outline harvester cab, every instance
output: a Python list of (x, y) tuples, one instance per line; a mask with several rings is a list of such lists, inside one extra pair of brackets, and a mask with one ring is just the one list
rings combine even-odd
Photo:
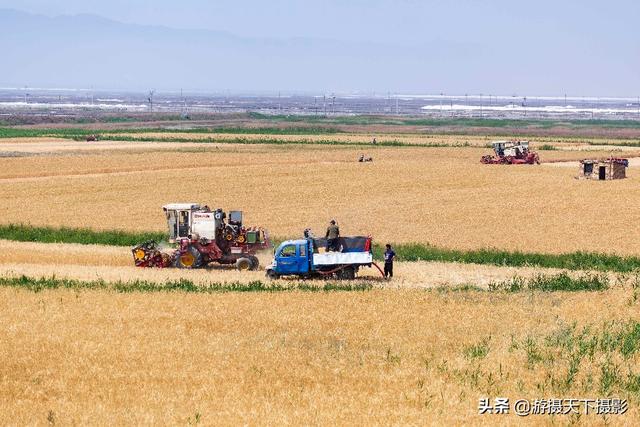
[(529, 150), (529, 145), (528, 141), (517, 141), (513, 142), (503, 141), (498, 141), (493, 143), (494, 151), (498, 157), (506, 157), (510, 156), (516, 158), (520, 158), (527, 154)]
[(200, 210), (200, 205), (193, 203), (176, 203), (162, 206), (167, 219), (169, 236), (169, 242), (174, 243), (190, 236), (192, 232), (191, 227), (192, 226), (194, 213)]

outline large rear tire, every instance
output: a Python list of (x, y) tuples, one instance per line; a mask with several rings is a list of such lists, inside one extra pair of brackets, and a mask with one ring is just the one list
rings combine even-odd
[(251, 269), (252, 265), (251, 259), (247, 257), (243, 257), (236, 260), (236, 268), (240, 271), (246, 271)]
[(177, 268), (189, 269), (193, 269), (202, 267), (203, 263), (203, 256), (196, 248), (192, 246), (188, 246), (185, 252), (180, 254), (176, 257), (175, 264)]
[(260, 265), (259, 260), (256, 256), (250, 256), (248, 257), (251, 263), (250, 271), (251, 270), (258, 270)]

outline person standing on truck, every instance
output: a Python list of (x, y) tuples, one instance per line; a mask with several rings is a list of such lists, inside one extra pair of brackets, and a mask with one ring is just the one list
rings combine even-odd
[(326, 247), (327, 252), (332, 251), (340, 251), (339, 244), (340, 232), (335, 220), (331, 220), (328, 228), (327, 229), (325, 238), (327, 239), (327, 249)]
[(386, 249), (384, 253), (384, 278), (393, 278), (393, 262), (395, 258), (396, 254), (393, 250), (390, 244), (386, 244)]

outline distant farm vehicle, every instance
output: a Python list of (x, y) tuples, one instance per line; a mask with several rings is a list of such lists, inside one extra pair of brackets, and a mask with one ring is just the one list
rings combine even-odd
[(306, 278), (316, 277), (349, 280), (355, 279), (360, 268), (375, 266), (382, 273), (379, 267), (373, 261), (371, 237), (346, 237), (340, 238), (341, 251), (337, 252), (321, 252), (320, 249), (326, 247), (326, 239), (317, 239), (309, 236), (303, 239), (284, 241), (274, 252), (274, 259), (271, 265), (267, 267), (267, 277), (274, 279), (284, 276), (296, 276)]
[(194, 203), (173, 203), (163, 207), (167, 219), (169, 235), (169, 243), (177, 246), (166, 252), (154, 241), (143, 242), (132, 249), (135, 265), (139, 267), (173, 267), (190, 269), (206, 267), (210, 263), (216, 263), (230, 265), (234, 264), (240, 270), (255, 270), (259, 268), (259, 261), (255, 255), (258, 251), (270, 248), (271, 246), (268, 232), (262, 228), (254, 227), (247, 228), (243, 224), (241, 211), (230, 211), (228, 221), (226, 213), (220, 209), (213, 211), (206, 206), (202, 207)]
[(495, 155), (486, 155), (481, 158), (481, 163), (486, 164), (540, 164), (539, 156), (536, 152), (530, 151), (528, 141), (497, 141), (492, 143)]
[(89, 142), (95, 142), (99, 140), (99, 135), (87, 135), (86, 137), (86, 141)]

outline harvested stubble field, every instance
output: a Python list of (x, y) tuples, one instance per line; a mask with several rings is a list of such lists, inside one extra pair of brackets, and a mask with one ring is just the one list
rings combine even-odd
[[(640, 221), (640, 215), (628, 201), (637, 198), (640, 191), (633, 166), (627, 180), (603, 183), (574, 180), (577, 169), (536, 166), (509, 167), (480, 165), (478, 158), (488, 150), (476, 148), (373, 147), (365, 151), (374, 157), (374, 163), (362, 164), (356, 161), (363, 149), (344, 146), (202, 144), (190, 149), (175, 142), (172, 147), (143, 152), (105, 151), (94, 154), (43, 155), (32, 157), (0, 159), (0, 216), (3, 222), (109, 229), (162, 231), (165, 226), (161, 206), (170, 201), (197, 201), (227, 208), (244, 210), (249, 223), (267, 226), (274, 236), (299, 236), (307, 225), (319, 232), (323, 230), (329, 218), (337, 218), (345, 234), (372, 234), (378, 241), (431, 243), (439, 246), (463, 249), (490, 247), (554, 253), (583, 250), (637, 255), (640, 245), (638, 239), (628, 238), (628, 230)], [(582, 152), (549, 151), (543, 153), (543, 159), (580, 159)], [(608, 156), (608, 152), (595, 152), (593, 156)]]
[[(135, 268), (132, 264), (132, 257), (129, 248), (99, 245), (63, 244), (48, 244), (0, 240), (0, 276), (13, 277), (23, 275), (34, 277), (54, 277), (83, 280), (103, 280), (111, 282), (139, 280), (160, 283), (171, 280), (187, 279), (197, 284), (204, 285), (214, 280), (221, 283), (240, 282), (265, 279), (264, 270), (241, 272), (229, 267), (217, 266), (207, 270), (154, 269)], [(360, 276), (365, 280), (370, 280), (386, 288), (431, 288), (448, 285), (473, 285), (485, 289), (490, 283), (504, 281), (516, 276), (527, 278), (541, 273), (550, 274), (559, 273), (558, 269), (521, 268), (430, 262), (397, 262), (394, 270), (397, 277), (392, 283), (382, 282), (378, 271), (374, 269), (363, 269)], [(272, 258), (271, 252), (265, 251), (258, 254), (262, 266), (268, 265)], [(292, 281), (284, 279), (275, 283), (288, 283)]]
[[(156, 284), (183, 279), (200, 287), (264, 280), (264, 272), (151, 270), (132, 268), (129, 248), (92, 245), (0, 242), (0, 281), (23, 275), (125, 283), (120, 288), (28, 290), (0, 285), (0, 424), (412, 424), (579, 423), (597, 425), (608, 422), (633, 425), (638, 423), (640, 328), (638, 277), (609, 275), (613, 288), (596, 292), (478, 291), (517, 275), (526, 279), (558, 270), (398, 261), (393, 282), (370, 281), (370, 290), (199, 293), (122, 291), (135, 280)], [(638, 256), (640, 241), (632, 236), (640, 215), (629, 202), (638, 198), (637, 166), (630, 167), (628, 180), (603, 183), (574, 180), (577, 168), (483, 166), (478, 161), (489, 138), (430, 137), (427, 143), (470, 147), (352, 147), (345, 145), (313, 145), (313, 134), (305, 144), (258, 144), (104, 141), (99, 144), (44, 138), (0, 140), (0, 153), (17, 153), (25, 157), (0, 157), (0, 216), (2, 223), (92, 228), (96, 230), (163, 231), (166, 223), (160, 205), (175, 201), (193, 201), (245, 211), (245, 222), (267, 226), (275, 237), (299, 236), (306, 226), (322, 232), (329, 218), (337, 218), (344, 234), (372, 234), (377, 242), (415, 242), (460, 249), (492, 248), (554, 253), (584, 250)], [(518, 398), (629, 397), (631, 407), (625, 416), (551, 417), (477, 416), (478, 399), (485, 396)], [(575, 141), (544, 141), (564, 151), (542, 151), (543, 160), (576, 160), (585, 156)], [(360, 164), (355, 160), (363, 152), (374, 157), (374, 163)], [(422, 136), (404, 136), (406, 144), (424, 143)], [(612, 151), (595, 151), (587, 156), (608, 156)], [(260, 256), (263, 266), (271, 259), (268, 252)], [(282, 280), (283, 285), (295, 287), (294, 281)], [(368, 134), (355, 141), (371, 141)]]

